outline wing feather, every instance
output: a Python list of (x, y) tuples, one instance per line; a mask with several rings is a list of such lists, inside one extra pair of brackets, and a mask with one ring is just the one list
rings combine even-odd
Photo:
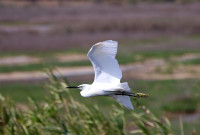
[(117, 95), (113, 95), (110, 97), (112, 97), (120, 103), (126, 107), (133, 110), (134, 108), (130, 100), (129, 96)]
[(109, 41), (100, 42), (94, 45), (93, 46), (88, 53), (88, 56), (94, 68), (95, 72), (95, 78), (93, 83), (120, 83), (120, 80), (122, 76), (122, 73), (119, 67), (118, 61), (117, 61), (115, 57), (117, 53), (117, 50), (118, 44), (116, 41), (108, 40)]

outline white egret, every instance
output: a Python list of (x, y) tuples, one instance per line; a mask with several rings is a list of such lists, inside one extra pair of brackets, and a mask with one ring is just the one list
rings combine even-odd
[(131, 93), (130, 90), (129, 86), (127, 82), (121, 83), (120, 82), (120, 81), (122, 77), (122, 73), (119, 67), (118, 61), (117, 61), (115, 57), (117, 53), (118, 43), (118, 42), (110, 40), (102, 42), (100, 42), (92, 46), (88, 53), (88, 56), (93, 66), (95, 72), (95, 76), (94, 81), (92, 84), (82, 84), (78, 86), (71, 86), (66, 88), (77, 88), (81, 90), (80, 94), (84, 97), (101, 96), (109, 96), (113, 98), (126, 107), (130, 109), (134, 109), (129, 97), (129, 96), (136, 97), (142, 97), (142, 93)]

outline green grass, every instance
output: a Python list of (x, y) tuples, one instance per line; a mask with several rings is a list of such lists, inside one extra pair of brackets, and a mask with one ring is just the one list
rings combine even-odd
[[(182, 117), (183, 121), (183, 125), (184, 135), (198, 135), (200, 132), (199, 126), (200, 124), (200, 120), (199, 120), (200, 118), (194, 118), (197, 120), (193, 121), (187, 120), (189, 118), (186, 118), (191, 116), (185, 116), (182, 114), (179, 115), (177, 114), (175, 119), (172, 121), (171, 122), (173, 130), (178, 135), (180, 134), (180, 122), (179, 118)], [(192, 132), (194, 132), (195, 130), (196, 134)]]
[(43, 85), (44, 84), (37, 84), (17, 83), (13, 83), (11, 84), (1, 84), (0, 87), (0, 93), (7, 97), (8, 97), (16, 101), (17, 102), (26, 103), (28, 98), (29, 97), (30, 97), (36, 100), (36, 101), (40, 101), (44, 100), (45, 96), (46, 96), (45, 91)]
[[(131, 63), (139, 61), (143, 61), (151, 58), (160, 58), (169, 60), (169, 58), (173, 57), (180, 56), (184, 55), (188, 53), (195, 53), (199, 54), (200, 52), (200, 51), (196, 50), (198, 51), (151, 51), (135, 52), (131, 51), (130, 53), (121, 53), (119, 52), (118, 56), (117, 54), (117, 58), (119, 62), (119, 63), (124, 64)], [(198, 59), (197, 61), (199, 62)]]
[(45, 64), (28, 64), (30, 65), (26, 65), (12, 66), (6, 66), (6, 65), (4, 66), (0, 66), (0, 72), (5, 73), (17, 71), (34, 71), (41, 70), (46, 67), (48, 67), (48, 65), (45, 66)]
[(84, 54), (82, 53), (87, 54), (87, 50), (82, 49), (78, 48), (70, 48), (72, 49), (62, 50), (54, 50), (38, 51), (19, 51), (7, 52), (5, 51), (0, 53), (0, 57), (15, 56), (23, 55), (32, 56), (45, 58), (49, 58), (53, 57), (58, 54)]
[[(49, 54), (43, 54), (42, 58), (43, 56), (44, 61), (43, 63), (39, 63), (24, 65), (8, 66), (4, 65), (0, 66), (0, 72), (4, 72), (23, 71), (32, 71), (41, 70), (45, 68), (52, 67), (68, 67), (87, 66), (91, 66), (91, 64), (89, 60), (78, 61), (72, 62), (60, 62), (53, 57), (58, 53), (56, 53), (51, 55)], [(157, 58), (168, 59), (168, 61), (170, 57), (179, 56), (183, 55), (191, 52), (187, 52), (183, 51), (182, 52), (178, 51), (173, 52), (169, 51), (159, 51), (161, 52), (155, 51), (157, 52), (135, 52), (123, 54), (124, 53), (119, 53), (117, 56), (117, 58), (119, 62), (119, 64), (126, 64), (130, 63), (139, 62), (149, 59), (153, 58)], [(200, 62), (198, 59), (196, 59), (192, 61), (185, 61), (185, 64), (199, 64)], [(192, 52), (195, 53), (199, 53), (198, 51), (196, 52)]]
[(176, 99), (172, 101), (171, 101), (167, 104), (163, 105), (163, 109), (168, 112), (177, 113), (177, 112), (188, 113), (194, 113), (196, 110), (197, 112), (198, 104), (200, 101), (199, 99), (193, 96), (194, 97), (189, 96), (191, 97), (181, 97), (180, 99)]
[(198, 40), (196, 41), (200, 40), (200, 35), (198, 34), (191, 34), (193, 35), (189, 35), (188, 38), (192, 40)]
[[(182, 114), (185, 114), (185, 116), (182, 116), (184, 120), (188, 117), (192, 117), (198, 112), (194, 112), (200, 107), (200, 80), (189, 79), (187, 80), (161, 80), (143, 81), (137, 80), (129, 81), (129, 83), (136, 92), (141, 92), (150, 94), (149, 95), (149, 97), (144, 99), (137, 99), (137, 103), (141, 104), (142, 105), (146, 105), (155, 115), (160, 117), (162, 115), (167, 113), (174, 114), (173, 120), (171, 121), (172, 127), (176, 134), (180, 134), (179, 120), (177, 117)], [(200, 129), (198, 128), (200, 123), (199, 121), (200, 117), (196, 117), (196, 118), (190, 121), (183, 121), (184, 129), (184, 133), (187, 134), (192, 134), (192, 130), (196, 130), (198, 135), (200, 133)]]
[[(162, 108), (165, 106), (169, 105), (177, 109), (176, 111), (183, 111), (183, 112), (187, 111), (187, 107), (185, 111), (184, 108), (176, 108), (177, 105), (172, 103), (175, 99), (180, 98), (187, 96), (194, 97), (191, 101), (192, 102), (188, 102), (187, 105), (190, 105), (195, 107), (196, 110), (199, 105), (200, 105), (200, 98), (199, 100), (200, 92), (200, 80), (196, 80), (190, 79), (192, 80), (162, 80), (142, 81), (137, 80), (129, 82), (129, 84), (136, 92), (140, 92), (147, 93), (150, 95), (149, 98), (145, 99), (137, 99), (141, 101), (139, 102), (147, 106), (152, 109), (154, 113), (160, 114), (164, 112), (165, 111), (169, 111)], [(160, 101), (162, 102), (157, 102)]]
[(185, 65), (200, 65), (200, 58), (195, 58), (197, 59), (193, 59), (180, 62)]
[(163, 43), (167, 43), (174, 42), (175, 40), (169, 37), (165, 37), (161, 36), (162, 37), (154, 37), (148, 38), (138, 39), (132, 40), (128, 39), (124, 39), (121, 43), (120, 41), (120, 44), (125, 45), (129, 47), (132, 46), (143, 45), (156, 44)]
[(86, 60), (84, 61), (68, 62), (61, 62), (53, 61), (41, 63), (32, 64), (24, 65), (12, 66), (14, 65), (10, 66), (0, 66), (0, 72), (6, 73), (16, 71), (34, 71), (43, 70), (44, 68), (59, 67), (67, 67), (82, 66), (87, 66), (92, 64), (88, 61)]

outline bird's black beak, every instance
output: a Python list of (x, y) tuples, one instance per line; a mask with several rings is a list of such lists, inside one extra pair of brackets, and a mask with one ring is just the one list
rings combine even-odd
[(77, 86), (67, 86), (69, 87), (65, 87), (68, 88), (81, 88)]

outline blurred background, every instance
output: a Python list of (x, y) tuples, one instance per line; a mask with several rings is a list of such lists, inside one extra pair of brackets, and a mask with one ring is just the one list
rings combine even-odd
[[(92, 66), (86, 55), (91, 46), (98, 42), (108, 40), (116, 40), (119, 44), (117, 58), (123, 71), (123, 77), (122, 82), (128, 81), (133, 91), (146, 93), (150, 94), (149, 98), (141, 99), (137, 99), (138, 103), (146, 106), (154, 113), (161, 117), (166, 116), (171, 120), (174, 129), (177, 134), (180, 134), (179, 121), (179, 117), (182, 117), (185, 134), (191, 134), (194, 129), (200, 134), (200, 117), (200, 0), (95, 0), (36, 0), (0, 0), (0, 92), (3, 95), (13, 99), (17, 104), (25, 104), (27, 101), (27, 97), (31, 97), (37, 101), (43, 101), (45, 96), (45, 91), (42, 84), (48, 79), (44, 72), (46, 68), (54, 68), (56, 75), (62, 74), (68, 80), (70, 84), (92, 83), (94, 76)], [(80, 99), (87, 104), (96, 103), (105, 108), (109, 108), (111, 104), (117, 104), (113, 100), (101, 97), (97, 98), (90, 98), (86, 99), (81, 97), (78, 91), (74, 91), (74, 96)]]

